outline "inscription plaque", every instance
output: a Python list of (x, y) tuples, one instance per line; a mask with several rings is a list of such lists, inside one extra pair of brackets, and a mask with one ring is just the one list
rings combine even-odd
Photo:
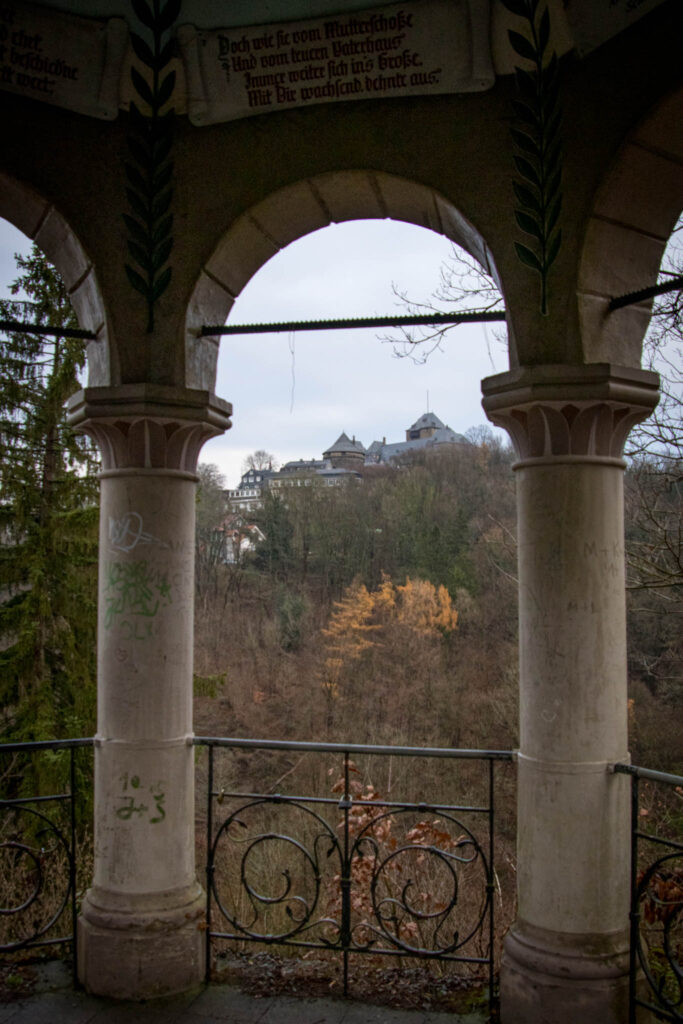
[(489, 4), (467, 0), (423, 0), (419, 3), (396, 4), (366, 11), (286, 23), (204, 31), (187, 24), (177, 31), (187, 77), (188, 113), (193, 125), (203, 125), (313, 104), (414, 95), (482, 91), (494, 85), (489, 43)]
[(112, 18), (106, 21), (80, 17), (16, 0), (0, 0), (0, 88), (8, 91), (101, 119), (114, 119), (118, 116), (121, 71), (128, 35), (127, 23), (121, 18)]

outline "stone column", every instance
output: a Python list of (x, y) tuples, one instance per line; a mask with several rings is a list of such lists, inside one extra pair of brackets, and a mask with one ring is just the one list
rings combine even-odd
[(501, 970), (501, 1016), (504, 1024), (624, 1024), (627, 1020), (629, 880), (629, 793), (627, 777), (612, 774), (610, 765), (628, 758), (623, 511), (623, 446), (630, 428), (650, 413), (657, 401), (657, 376), (644, 371), (595, 364), (581, 367), (543, 366), (520, 369), (484, 380), (484, 407), (490, 420), (508, 430), (517, 451), (520, 660), (520, 744), (518, 764), (518, 917), (506, 939)]
[(203, 973), (204, 903), (194, 864), (194, 763), (192, 743), (192, 694), (195, 502), (197, 458), (204, 442), (229, 427), (230, 406), (207, 393), (140, 384), (113, 388), (90, 388), (73, 397), (69, 409), (70, 424), (94, 438), (102, 451), (98, 618), (98, 721), (95, 745), (95, 856), (93, 884), (85, 897), (79, 921), (78, 973), (86, 989), (94, 994), (136, 999), (182, 991), (200, 982)]

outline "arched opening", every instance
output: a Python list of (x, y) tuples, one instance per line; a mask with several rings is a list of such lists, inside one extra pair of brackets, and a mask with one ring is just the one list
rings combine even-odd
[[(30, 238), (17, 225), (33, 230), (26, 217), (30, 197), (18, 190), (12, 210), (15, 223), (0, 221), (0, 380), (0, 483), (4, 580), (0, 602), (0, 624), (4, 669), (2, 683), (0, 726), (6, 742), (51, 740), (75, 733), (91, 733), (95, 720), (97, 551), (99, 458), (90, 440), (75, 437), (66, 425), (66, 402), (85, 383), (87, 346), (96, 360), (105, 347), (99, 340), (86, 341), (75, 310), (84, 311), (83, 281), (72, 282), (82, 253), (61, 219), (48, 209)], [(51, 779), (55, 789), (61, 785), (60, 768)], [(39, 246), (51, 249), (52, 261)]]
[[(439, 383), (452, 386), (452, 390), (440, 405), (433, 392), (429, 398), (425, 393), (430, 385), (418, 384), (419, 396), (414, 405), (405, 405), (403, 409), (383, 422), (376, 410), (373, 417), (363, 417), (363, 398), (358, 398), (358, 392), (369, 402), (374, 401), (369, 390), (350, 388), (346, 374), (348, 367), (340, 365), (342, 360), (357, 360), (357, 376), (368, 375), (378, 389), (397, 399), (387, 375), (369, 357), (365, 363), (359, 351), (344, 341), (349, 351), (345, 353), (338, 347), (331, 357), (330, 339), (328, 334), (296, 336), (296, 354), (288, 348), (288, 337), (283, 334), (270, 336), (268, 345), (256, 336), (221, 340), (223, 354), (235, 342), (242, 345), (241, 360), (245, 367), (234, 373), (226, 372), (224, 381), (219, 378), (217, 390), (235, 404), (234, 426), (229, 434), (208, 443), (203, 456), (207, 463), (214, 463), (230, 477), (226, 481), (230, 490), (237, 490), (244, 458), (258, 448), (265, 455), (273, 455), (279, 463), (302, 460), (324, 460), (325, 452), (344, 430), (354, 442), (359, 441), (366, 449), (374, 442), (406, 442), (408, 430), (429, 408), (460, 434), (484, 421), (480, 406), (479, 382), (484, 375), (504, 369), (502, 362), (497, 364), (488, 362), (483, 336), (480, 343), (483, 357), (476, 374), (468, 362), (468, 354), (460, 355), (460, 367), (456, 369), (455, 360), (449, 363)], [(328, 267), (322, 246), (326, 237), (331, 248), (347, 229), (375, 227), (378, 234), (393, 227), (405, 230), (401, 243), (398, 232), (392, 235), (396, 240), (394, 244), (410, 245), (408, 236), (431, 236), (444, 242), (442, 250), (444, 258), (450, 248), (450, 240), (468, 246), (491, 274), (495, 274), (495, 268), (485, 245), (471, 226), (465, 222), (441, 199), (418, 186), (403, 182), (403, 206), (396, 201), (392, 209), (387, 198), (380, 207), (376, 189), (362, 192), (359, 185), (367, 184), (367, 176), (338, 175), (335, 216), (326, 219), (320, 216), (320, 200), (316, 199), (318, 216), (314, 221), (310, 205), (304, 208), (298, 225), (287, 203), (289, 192), (280, 193), (259, 208), (259, 218), (255, 214), (243, 219), (239, 232), (230, 233), (213, 261), (209, 261), (212, 278), (205, 271), (195, 293), (197, 298), (203, 288), (208, 289), (218, 305), (192, 306), (190, 312), (196, 319), (195, 333), (190, 343), (196, 354), (204, 344), (204, 358), (199, 358), (194, 364), (195, 371), (209, 373), (202, 384), (209, 389), (214, 387), (218, 351), (218, 339), (197, 338), (196, 334), (201, 325), (208, 323), (209, 311), (217, 318), (212, 322), (218, 324), (226, 313), (237, 310), (245, 293), (257, 285), (259, 276), (265, 275), (273, 287), (279, 287), (276, 268), (294, 260), (295, 245), (306, 245), (320, 239), (320, 250), (309, 250), (309, 259), (319, 261)], [(311, 362), (317, 366), (319, 373), (333, 378), (335, 394), (319, 389), (331, 405), (320, 410), (324, 433), (303, 438), (289, 415), (293, 383), (295, 404), (300, 402), (306, 382), (298, 378), (303, 377), (301, 351), (308, 344)], [(255, 301), (250, 307), (251, 313), (237, 315), (237, 322), (262, 322), (270, 320), (309, 319), (356, 315), (373, 312), (371, 308), (320, 307), (313, 305), (294, 273), (288, 281), (293, 287), (300, 287), (297, 304), (282, 302), (276, 315), (266, 314)], [(199, 615), (198, 632), (203, 638), (210, 632), (209, 639), (215, 650), (216, 660), (199, 657), (202, 675), (220, 677), (225, 667), (220, 661), (222, 644), (223, 652), (229, 651), (232, 637), (239, 645), (239, 638), (245, 635), (247, 627), (231, 634), (231, 621), (236, 617), (226, 613), (224, 604), (220, 615), (215, 616), (215, 630), (205, 607)], [(390, 544), (386, 524), (379, 519), (371, 525), (359, 523), (359, 528), (368, 541), (367, 547), (372, 561), (367, 586), (376, 587), (381, 577), (379, 570), (393, 571), (398, 562), (387, 548)], [(448, 578), (447, 559), (457, 560), (455, 535), (459, 530), (451, 516), (439, 522), (438, 512), (431, 520), (430, 528), (445, 535), (450, 529), (453, 537), (453, 547), (442, 561), (443, 573), (434, 576), (437, 586), (445, 584), (453, 596), (460, 589), (462, 602), (470, 600), (470, 610), (474, 611), (474, 603), (469, 597), (467, 573), (463, 565), (456, 567)], [(304, 529), (312, 533), (321, 524), (313, 524), (303, 516), (291, 524), (295, 557), (300, 560), (302, 574), (313, 577), (322, 542), (303, 538)], [(322, 567), (332, 584), (325, 583), (325, 599), (317, 602), (318, 625), (324, 625), (324, 616), (328, 614), (330, 601), (338, 598), (357, 572), (351, 567), (351, 557), (343, 573), (338, 567)], [(512, 482), (506, 464), (499, 466), (506, 482), (500, 481), (495, 490), (507, 500), (505, 519), (515, 504), (512, 498)], [(514, 638), (514, 599), (511, 572), (505, 585), (512, 589), (500, 598), (506, 604), (505, 617)], [(438, 485), (442, 513), (450, 501), (452, 514), (457, 512), (458, 500), (440, 478)], [(430, 742), (450, 743), (457, 737), (457, 743), (469, 742), (478, 745), (472, 737), (467, 742), (465, 731), (459, 726), (451, 733), (440, 737), (430, 736)], [(505, 676), (505, 688), (513, 694), (509, 704), (507, 722), (514, 720), (514, 673), (500, 670), (498, 682)], [(464, 531), (488, 536), (488, 521), (482, 507), (482, 528), (477, 530), (472, 526), (464, 528), (464, 521), (471, 518), (471, 510), (460, 509)], [(260, 501), (245, 485), (243, 497), (246, 512), (253, 513)], [(471, 419), (457, 418), (466, 390), (472, 398)], [(280, 408), (274, 412), (275, 403), (271, 397), (270, 406), (265, 396), (272, 393), (270, 377), (278, 376), (281, 383), (276, 402)], [(390, 287), (393, 271), (385, 269), (387, 286), (386, 297), (387, 305), (374, 309), (374, 313), (388, 312), (392, 296)], [(403, 586), (407, 573), (417, 573), (417, 563), (406, 561), (402, 563), (403, 575), (396, 580)], [(486, 541), (506, 547), (504, 528), (499, 525), (500, 533)], [(239, 542), (249, 540), (246, 532), (252, 527), (251, 522), (244, 522), (235, 528), (236, 535), (242, 527), (246, 533), (239, 535)], [(456, 351), (460, 351), (460, 332), (469, 328), (459, 328), (453, 333), (451, 345)], [(401, 368), (420, 380), (420, 369), (405, 361)], [(425, 473), (421, 484), (415, 479), (415, 487), (429, 492), (429, 472)], [(291, 238), (289, 243), (275, 246), (273, 240), (279, 229), (279, 238), (285, 237), (285, 229)], [(404, 525), (397, 525), (393, 535), (398, 546), (398, 533), (411, 529), (407, 517)], [(279, 628), (274, 618), (265, 628), (271, 640)], [(330, 289), (332, 300), (343, 298), (344, 286)], [(360, 502), (349, 502), (349, 512), (359, 516)], [(249, 723), (248, 729), (256, 734), (265, 732), (264, 727)], [(287, 569), (280, 567), (274, 571), (274, 578), (287, 576)], [(348, 390), (355, 391), (351, 401), (344, 401), (340, 395)], [(385, 365), (391, 361), (391, 349), (381, 353)], [(396, 199), (398, 187), (392, 178), (388, 185), (397, 191), (387, 193)], [(330, 549), (334, 546), (335, 537), (325, 536), (324, 541)], [(337, 176), (332, 175), (324, 182), (332, 195), (332, 182)], [(230, 279), (230, 290), (217, 284), (219, 272), (224, 285)], [(434, 261), (434, 287), (438, 280), (438, 261)], [(341, 552), (346, 543), (339, 533), (336, 538)], [(292, 572), (295, 587), (299, 585), (298, 568)], [(256, 704), (256, 709), (268, 711), (268, 702)], [(269, 647), (265, 640), (261, 645), (259, 658)], [(250, 415), (249, 402), (257, 408), (257, 416)], [(344, 206), (342, 186), (350, 190)], [(480, 636), (492, 635), (492, 629), (481, 629)], [(359, 234), (356, 244), (360, 254), (363, 241)], [(454, 464), (450, 468), (453, 481), (458, 473)], [(349, 272), (348, 288), (357, 279)], [(260, 678), (268, 676), (265, 668), (257, 671)], [(497, 602), (492, 600), (488, 606), (492, 614)], [(375, 406), (382, 405), (382, 396), (376, 396)], [(228, 667), (228, 675), (234, 683), (236, 676)], [(283, 552), (274, 552), (273, 562), (280, 558)], [(308, 199), (314, 195), (308, 182), (307, 187)], [(337, 265), (330, 269), (330, 277), (334, 279)], [(302, 494), (309, 490), (302, 478)], [(410, 277), (401, 282), (410, 288)], [(504, 745), (512, 740), (500, 738), (499, 742)], [(473, 348), (477, 344), (470, 334), (469, 339)], [(242, 432), (241, 424), (243, 419), (248, 429)], [(509, 557), (512, 549), (505, 549), (504, 557)], [(233, 450), (238, 458), (228, 461)], [(261, 491), (261, 481), (255, 481), (257, 490)], [(220, 723), (220, 728), (228, 729), (229, 723)], [(395, 219), (387, 217), (390, 210), (395, 213)], [(237, 247), (238, 241), (244, 245), (244, 252)], [(439, 556), (434, 554), (433, 563), (439, 562)], [(278, 227), (277, 216), (285, 226)], [(309, 725), (298, 730), (298, 737)], [(415, 516), (418, 520), (421, 514), (416, 508)], [(240, 698), (238, 704), (248, 707)], [(461, 489), (464, 496), (466, 489), (464, 483)], [(274, 363), (277, 367), (276, 372), (271, 372)], [(485, 743), (481, 735), (476, 741)], [(298, 379), (292, 381), (293, 371)], [(493, 742), (490, 735), (485, 742)], [(314, 551), (309, 558), (309, 547)], [(282, 598), (288, 605), (289, 597)], [(387, 560), (380, 565), (382, 556)], [(339, 527), (345, 530), (347, 523)], [(464, 380), (458, 380), (458, 373)]]
[(233, 401), (235, 414), (230, 432), (207, 443), (203, 459), (218, 463), (230, 486), (236, 488), (244, 459), (256, 449), (274, 450), (280, 462), (298, 459), (319, 459), (343, 430), (364, 444), (405, 442), (408, 427), (427, 411), (441, 418), (445, 426), (462, 433), (483, 423), (479, 381), (507, 367), (507, 352), (497, 324), (460, 324), (441, 335), (436, 328), (412, 328), (411, 345), (398, 327), (341, 328), (313, 331), (307, 329), (239, 334), (238, 324), (276, 323), (429, 312), (432, 305), (446, 311), (477, 306), (483, 299), (471, 292), (459, 300), (459, 277), (441, 299), (440, 285), (443, 273), (465, 273), (464, 252), (442, 235), (396, 220), (364, 220), (332, 225), (298, 239), (268, 261), (247, 283), (232, 307), (227, 326), (237, 332), (221, 339), (215, 391)]
[[(472, 461), (453, 445), (452, 457), (396, 468), (372, 465), (361, 481), (329, 486), (294, 468), (265, 510), (250, 508), (242, 523), (230, 524), (238, 543), (246, 539), (258, 511), (266, 541), (245, 569), (231, 562), (217, 602), (218, 614), (200, 592), (197, 600), (195, 672), (198, 680), (194, 728), (199, 733), (235, 731), (254, 738), (375, 743), (446, 746), (512, 747), (516, 716), (514, 659), (515, 615), (512, 548), (507, 547), (503, 525), (487, 520), (495, 496), (503, 499), (506, 517), (514, 513), (510, 470), (503, 458), (480, 488), (477, 461), (486, 453), (472, 444)], [(276, 335), (272, 346), (255, 336), (221, 340), (222, 352), (235, 342), (249, 351), (249, 371), (217, 385), (235, 404), (235, 425), (224, 446), (238, 446), (237, 430), (250, 398), (265, 409), (263, 423), (251, 446), (268, 448), (282, 461), (281, 425), (288, 415), (292, 365), (286, 335)], [(328, 227), (295, 241), (255, 271), (231, 308), (240, 322), (350, 315), (374, 310), (312, 307), (302, 286), (295, 303), (279, 307), (279, 316), (266, 315), (255, 302), (249, 314), (238, 313), (239, 302), (262, 275), (278, 286), (275, 267), (295, 258), (296, 246), (327, 238), (330, 246), (354, 228), (405, 229), (406, 235), (430, 236), (424, 227), (377, 218)], [(265, 761), (243, 758), (240, 782), (252, 792), (260, 792), (288, 772), (284, 787), (329, 795), (338, 780), (324, 774), (315, 758), (286, 763), (274, 754)], [(425, 780), (417, 764), (372, 765), (359, 757), (354, 776), (366, 794), (402, 796)], [(342, 429), (359, 434), (365, 447), (378, 436), (337, 418), (341, 400), (323, 410), (328, 427), (324, 443), (289, 454), (320, 459)], [(508, 560), (502, 586), (490, 571), (477, 598), (464, 550), (470, 538), (479, 544), (473, 558), (483, 568), (494, 547)], [(310, 360), (344, 392), (348, 382), (327, 333), (316, 336)], [(284, 417), (273, 416), (259, 392), (275, 358), (282, 383)], [(451, 770), (442, 763), (429, 776), (429, 799), (455, 800)], [(370, 375), (378, 391), (394, 392), (386, 377), (348, 345), (347, 359), (358, 358), (357, 375)], [(385, 426), (386, 441), (405, 441), (407, 428), (425, 411), (422, 405), (404, 410), (397, 437)], [(430, 396), (430, 406), (449, 423), (458, 403), (457, 380), (452, 379), (451, 406), (444, 409)], [(475, 769), (468, 776), (467, 800), (478, 805), (483, 775)], [(287, 868), (284, 859), (271, 861), (266, 887)], [(503, 801), (508, 809), (508, 852), (512, 857), (513, 798)], [(478, 406), (480, 377), (494, 366), (466, 378)], [(302, 376), (300, 355), (306, 335), (296, 335), (296, 373)], [(434, 883), (434, 902), (448, 903), (441, 881)], [(488, 692), (486, 711), (474, 708), (477, 693)], [(211, 463), (220, 440), (206, 447), (204, 457)], [(426, 611), (420, 627), (413, 614), (419, 601)], [(404, 360), (402, 368), (418, 377), (421, 369)], [(461, 351), (459, 329), (453, 333), (452, 347)], [(355, 636), (365, 633), (372, 641), (356, 646)], [(303, 382), (297, 378), (295, 402), (300, 402)], [(459, 611), (462, 641), (453, 627)], [(448, 382), (456, 375), (451, 365), (443, 375)], [(351, 290), (356, 279), (350, 272), (345, 285)], [(388, 363), (392, 350), (380, 352)], [(484, 419), (478, 408), (474, 424)], [(388, 285), (394, 271), (385, 270)]]
[[(681, 317), (682, 292), (679, 288), (661, 295), (652, 303), (652, 317), (644, 341), (643, 363), (660, 375), (660, 401), (652, 415), (633, 430), (627, 445), (628, 464), (625, 479), (629, 645), (629, 677), (631, 704), (631, 751), (634, 762), (677, 769), (681, 748), (674, 710), (679, 710), (683, 701), (681, 686), (683, 650), (680, 634), (680, 606), (683, 577), (683, 546), (680, 521), (683, 514), (683, 484), (681, 476), (683, 453), (683, 321)], [(665, 248), (658, 281), (662, 286), (683, 276), (683, 214)]]
[(609, 312), (610, 300), (655, 283), (666, 245), (683, 205), (683, 93), (679, 90), (661, 103), (630, 135), (598, 193), (588, 225), (579, 266), (578, 295), (580, 322), (586, 362), (610, 362), (625, 366), (640, 366), (642, 341), (650, 319), (652, 299)]
[(445, 236), (469, 252), (497, 282), (498, 274), (489, 248), (477, 229), (460, 214), (450, 202), (433, 190), (414, 182), (381, 172), (363, 171), (333, 172), (293, 184), (271, 195), (239, 218), (227, 233), (202, 269), (189, 303), (186, 319), (186, 381), (188, 386), (213, 390), (218, 352), (218, 338), (199, 336), (203, 326), (224, 323), (237, 296), (256, 271), (274, 255), (294, 240), (328, 225), (345, 221), (390, 218), (428, 228)]
[(64, 282), (81, 327), (96, 336), (87, 346), (88, 377), (90, 386), (103, 386), (112, 383), (112, 370), (107, 318), (94, 266), (68, 223), (56, 207), (26, 185), (0, 171), (0, 216), (12, 224), (36, 244), (53, 264)]

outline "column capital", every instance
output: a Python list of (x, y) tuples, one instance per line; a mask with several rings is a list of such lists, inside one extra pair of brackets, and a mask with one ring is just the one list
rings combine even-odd
[(582, 366), (546, 365), (523, 367), (487, 378), (482, 383), (483, 407), (490, 421), (508, 431), (522, 464), (564, 461), (622, 464), (623, 448), (630, 430), (653, 411), (659, 399), (658, 374), (649, 371), (603, 364), (590, 364)]
[(153, 469), (195, 474), (200, 449), (206, 441), (230, 428), (231, 404), (206, 391), (147, 384), (129, 384), (116, 387), (93, 387), (79, 391), (68, 401), (67, 416), (69, 424), (79, 432), (88, 434), (98, 445), (102, 454), (103, 473), (132, 469)]

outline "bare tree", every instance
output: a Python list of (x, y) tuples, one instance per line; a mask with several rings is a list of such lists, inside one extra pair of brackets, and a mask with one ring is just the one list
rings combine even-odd
[[(654, 455), (657, 459), (680, 462), (683, 457), (683, 294), (679, 289), (658, 297), (654, 303), (651, 321), (644, 343), (644, 363), (661, 375), (661, 399), (657, 408), (649, 419), (633, 431), (630, 438), (629, 455), (634, 456)], [(683, 215), (671, 236), (660, 270), (658, 284), (683, 275)]]
[(198, 529), (205, 530), (211, 530), (221, 525), (227, 510), (225, 495), (225, 480), (223, 475), (214, 463), (200, 463), (197, 470), (198, 482), (196, 520)]
[[(502, 296), (494, 281), (477, 260), (464, 250), (454, 244), (448, 257), (441, 266), (439, 273), (439, 281), (429, 301), (417, 301), (409, 297), (407, 290), (394, 283), (392, 290), (408, 315), (466, 312), (487, 312), (504, 309)], [(454, 325), (400, 327), (398, 333), (381, 337), (385, 341), (391, 343), (398, 357), (407, 357), (420, 364), (424, 363), (435, 350), (440, 349), (449, 332), (453, 331)], [(495, 341), (502, 346), (506, 345), (506, 328), (502, 326), (493, 329), (491, 333)]]
[[(662, 396), (659, 405), (652, 415), (632, 432), (627, 453), (631, 462), (627, 476), (627, 503), (631, 528), (628, 549), (629, 587), (655, 591), (663, 600), (680, 604), (683, 598), (683, 296), (679, 290), (667, 293), (655, 301), (650, 328), (646, 336), (644, 348), (646, 365), (660, 374)], [(683, 273), (683, 217), (672, 235), (660, 270), (659, 281), (664, 282)]]
[(209, 591), (217, 589), (218, 569), (225, 561), (225, 549), (226, 541), (224, 525), (227, 510), (224, 492), (225, 481), (217, 466), (210, 463), (200, 463), (197, 472), (199, 480), (196, 511), (195, 570), (197, 596), (204, 602)]
[[(683, 419), (683, 296), (680, 291), (673, 291), (655, 299), (650, 327), (644, 341), (644, 364), (660, 374), (662, 396), (658, 407), (648, 419), (633, 431), (629, 440), (627, 486), (629, 588), (655, 590), (665, 601), (683, 601)], [(473, 310), (487, 311), (502, 306), (502, 298), (493, 280), (473, 257), (455, 245), (440, 271), (440, 280), (429, 301), (420, 303), (410, 299), (406, 291), (394, 285), (394, 293), (411, 314)], [(399, 356), (407, 356), (423, 364), (453, 328), (447, 326), (403, 328), (399, 334), (388, 337)], [(673, 233), (662, 263), (659, 283), (683, 275), (683, 221), (682, 217)], [(493, 335), (501, 344), (505, 343), (504, 331)]]
[(243, 464), (243, 473), (252, 470), (265, 470), (269, 469), (276, 470), (278, 467), (278, 462), (274, 455), (262, 449), (258, 449), (246, 457)]

